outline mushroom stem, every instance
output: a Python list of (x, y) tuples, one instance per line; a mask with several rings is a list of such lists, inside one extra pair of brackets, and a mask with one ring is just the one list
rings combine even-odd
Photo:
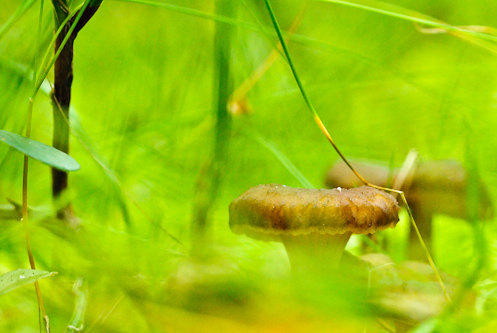
[(304, 272), (316, 271), (321, 272), (325, 271), (330, 272), (336, 271), (339, 265), (347, 243), (352, 233), (350, 232), (344, 232), (346, 233), (333, 235), (327, 234), (313, 233), (305, 235), (292, 236), (288, 235), (281, 236), (282, 240), (287, 252), (293, 273), (300, 274)]

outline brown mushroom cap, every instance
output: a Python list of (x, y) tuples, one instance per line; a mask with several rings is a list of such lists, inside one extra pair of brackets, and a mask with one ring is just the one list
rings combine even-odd
[(353, 189), (304, 189), (288, 187), (277, 184), (267, 184), (251, 188), (230, 204), (230, 226), (233, 233), (244, 234), (256, 239), (279, 241), (281, 236), (291, 236), (306, 235), (314, 233), (331, 235), (348, 233), (361, 234), (367, 234), (395, 226), (398, 221), (398, 215), (399, 207), (396, 200), (388, 193), (366, 186)]

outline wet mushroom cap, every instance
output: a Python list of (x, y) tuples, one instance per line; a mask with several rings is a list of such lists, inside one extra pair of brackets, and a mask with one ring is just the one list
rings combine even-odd
[(335, 235), (347, 233), (362, 234), (367, 234), (395, 226), (398, 221), (398, 215), (399, 207), (396, 200), (388, 193), (366, 186), (353, 189), (304, 189), (288, 187), (277, 184), (266, 184), (251, 188), (230, 204), (230, 226), (233, 233), (244, 234), (256, 239), (278, 241), (281, 236), (289, 236), (306, 235), (314, 233)]

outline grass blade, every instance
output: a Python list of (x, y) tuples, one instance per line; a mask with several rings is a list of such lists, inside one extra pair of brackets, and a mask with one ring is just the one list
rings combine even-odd
[(276, 144), (267, 140), (258, 134), (254, 134), (254, 138), (263, 146), (272, 152), (274, 155), (293, 176), (306, 188), (312, 188), (310, 189), (316, 188), (300, 171), (282, 151), (278, 148)]
[(4, 36), (17, 21), (27, 12), (36, 1), (37, 0), (24, 0), (18, 8), (14, 13), (7, 21), (6, 23), (1, 26), (0, 27), (0, 39)]

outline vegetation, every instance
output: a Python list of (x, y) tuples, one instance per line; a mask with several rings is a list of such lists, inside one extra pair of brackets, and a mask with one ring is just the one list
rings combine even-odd
[[(495, 202), (497, 179), (494, 130), (497, 126), (497, 39), (493, 1), (433, 1), (245, 0), (188, 1), (170, 0), (69, 1), (3, 0), (0, 13), (0, 142), (0, 192), (0, 332), (62, 331), (107, 332), (343, 332), (436, 332), (495, 331), (497, 306), (497, 229), (492, 214), (481, 215), (479, 207)], [(366, 160), (398, 173), (415, 148), (420, 162), (452, 159), (465, 167), (467, 180), (463, 199), (467, 213), (448, 214), (430, 207), (432, 257), (446, 289), (446, 298), (432, 266), (407, 260), (410, 220), (404, 205), (396, 228), (378, 232), (375, 238), (352, 235), (341, 269), (323, 272), (312, 270), (293, 276), (283, 244), (265, 242), (232, 233), (229, 226), (229, 203), (255, 185), (277, 183), (295, 187), (322, 188), (330, 165), (341, 160), (329, 141), (336, 145), (347, 159)]]

